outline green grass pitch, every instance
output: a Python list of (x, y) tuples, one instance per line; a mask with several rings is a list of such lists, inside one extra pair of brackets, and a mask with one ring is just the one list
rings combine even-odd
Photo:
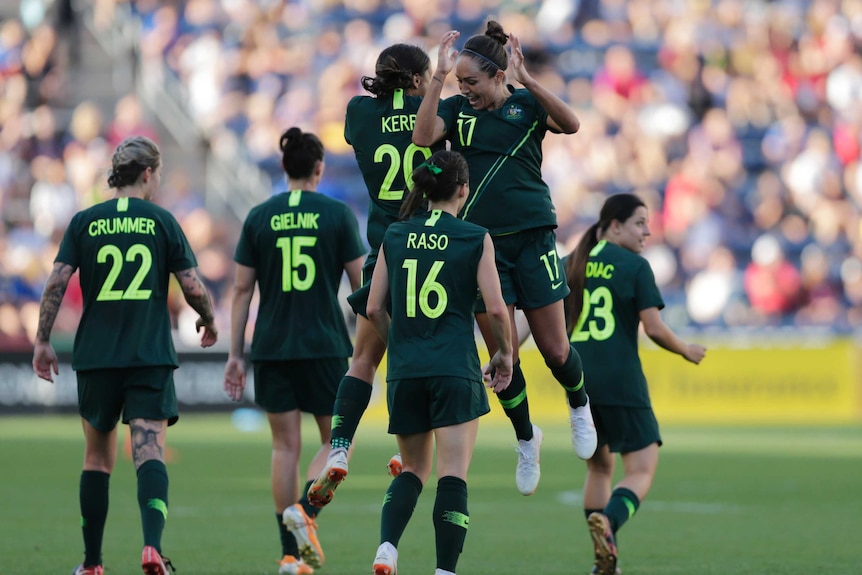
[[(625, 575), (758, 574), (862, 573), (862, 431), (859, 427), (709, 428), (664, 426), (659, 468), (653, 490), (637, 514), (620, 532), (620, 565)], [(176, 452), (176, 461), (170, 464), (170, 513), (164, 537), (164, 550), (178, 568), (178, 574), (275, 575), (280, 552), (269, 488), (269, 431), (238, 432), (227, 414), (207, 415), (187, 414), (169, 431), (168, 443)], [(491, 420), (482, 423), (469, 479), (470, 529), (458, 570), (463, 575), (584, 574), (590, 571), (592, 550), (579, 501), (585, 465), (572, 454), (566, 421), (538, 421), (546, 433), (542, 453), (542, 479), (536, 495), (524, 498), (515, 490), (513, 434), (507, 423)], [(4, 416), (0, 424), (0, 575), (68, 573), (82, 558), (77, 491), (84, 444), (78, 418), (70, 416)], [(349, 476), (317, 521), (327, 563), (318, 573), (336, 575), (369, 573), (378, 541), (380, 504), (389, 480), (384, 467), (395, 446), (380, 418), (362, 421)], [(107, 575), (139, 574), (141, 539), (133, 465), (121, 455), (111, 481), (111, 500), (104, 546), (104, 561)], [(430, 515), (436, 484), (432, 476), (399, 547), (399, 575), (431, 575), (434, 570), (433, 532)], [(317, 446), (311, 419), (303, 426), (305, 463)]]

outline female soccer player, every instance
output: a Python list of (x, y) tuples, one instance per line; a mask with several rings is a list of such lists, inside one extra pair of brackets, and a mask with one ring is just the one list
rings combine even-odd
[[(436, 71), (417, 115), (412, 141), (418, 145), (430, 145), (448, 137), (453, 149), (462, 152), (468, 161), (473, 191), (461, 214), (466, 220), (488, 228), (493, 239), (504, 298), (513, 319), (515, 304), (524, 310), (537, 345), (554, 376), (567, 391), (575, 452), (584, 460), (592, 456), (596, 447), (596, 434), (584, 385), (580, 358), (567, 339), (563, 299), (569, 293), (555, 247), (556, 218), (548, 187), (541, 177), (542, 140), (547, 130), (571, 134), (579, 129), (579, 119), (565, 103), (534, 80), (526, 70), (519, 40), (513, 35), (506, 35), (499, 23), (489, 21), (485, 34), (470, 37), (459, 54), (451, 49), (460, 34), (456, 31), (447, 32), (441, 40)], [(520, 491), (528, 496), (535, 490), (540, 477), (539, 452), (542, 436), (540, 429), (529, 422), (525, 382), (517, 367), (512, 385), (498, 398), (514, 422), (520, 416), (521, 459), (517, 478)], [(446, 77), (454, 68), (460, 92), (440, 103), (439, 98)], [(496, 350), (488, 329), (487, 316), (479, 312), (477, 320), (491, 354)], [(525, 89), (514, 89), (505, 82), (510, 63), (513, 76)], [(503, 46), (510, 40), (511, 57)], [(517, 333), (513, 333), (513, 344), (517, 350)]]
[(367, 238), (371, 249), (362, 270), (363, 286), (347, 299), (357, 315), (355, 348), (352, 360), (338, 387), (335, 401), (330, 455), (323, 469), (308, 491), (308, 499), (315, 505), (322, 507), (331, 501), (337, 486), (346, 477), (348, 469), (348, 451), (361, 418), (370, 400), (375, 373), (385, 352), (385, 345), (366, 318), (365, 306), (379, 247), (388, 226), (397, 220), (414, 168), (431, 156), (433, 150), (412, 144), (412, 129), (415, 115), (430, 79), (430, 59), (420, 47), (404, 44), (395, 44), (383, 50), (378, 57), (374, 77), (362, 77), (362, 85), (372, 96), (356, 96), (348, 103), (345, 125), (345, 140), (352, 145), (371, 200), (367, 228)]
[(146, 575), (166, 575), (170, 562), (161, 555), (161, 539), (168, 512), (168, 478), (164, 457), (167, 428), (179, 418), (173, 375), (178, 363), (171, 334), (171, 324), (167, 304), (169, 277), (174, 273), (188, 304), (200, 315), (195, 325), (202, 331), (201, 347), (210, 347), (218, 340), (210, 298), (197, 270), (197, 263), (180, 225), (170, 213), (151, 202), (160, 185), (161, 153), (153, 141), (140, 136), (123, 140), (115, 150), (108, 182), (115, 197), (75, 214), (66, 231), (42, 296), (33, 360), (34, 372), (41, 378), (53, 382), (52, 373), (58, 374), (57, 357), (50, 343), (51, 331), (71, 275), (79, 268), (84, 306), (73, 349), (72, 366), (77, 373), (78, 403), (85, 439), (85, 453), (79, 493), (85, 558), (72, 575), (103, 575), (102, 545), (109, 500), (109, 480), (117, 458), (117, 420), (130, 426), (133, 460), (137, 473), (137, 494), (143, 530), (142, 570)]
[[(633, 194), (618, 194), (608, 197), (601, 209), (599, 221), (588, 229), (565, 264), (567, 282), (571, 291), (566, 303), (572, 343), (584, 359), (584, 370), (589, 376), (586, 382), (598, 433), (599, 446), (594, 456), (588, 460), (583, 498), (584, 509), (595, 550), (594, 575), (615, 575), (617, 559), (615, 533), (635, 512), (649, 490), (655, 474), (661, 440), (638, 353), (638, 327), (641, 322), (647, 336), (664, 348), (698, 365), (707, 351), (702, 345), (685, 343), (662, 321), (659, 311), (664, 305), (649, 264), (640, 254), (650, 233), (647, 210), (642, 200)], [(611, 492), (616, 453), (621, 453), (625, 476)]]
[(458, 219), (457, 215), (469, 195), (468, 170), (465, 158), (456, 152), (439, 151), (413, 171), (413, 186), (404, 207), (408, 214), (426, 197), (429, 207), (406, 221), (390, 225), (380, 250), (380, 264), (375, 267), (367, 308), (368, 315), (384, 342), (388, 341), (387, 400), (390, 415), (388, 432), (396, 434), (403, 462), (403, 471), (391, 482), (382, 507), (380, 544), (373, 565), (374, 575), (394, 575), (397, 570), (397, 546), (432, 468), (435, 445), (438, 480), (433, 518), (436, 537), (437, 575), (454, 574), (469, 522), (466, 477), (478, 430), (478, 418), (489, 411), (473, 330), (473, 318), (477, 290), (483, 295), (489, 327), (498, 348), (484, 372), (489, 387), (499, 393), (511, 382), (513, 348), (509, 320), (495, 267), (493, 243), (485, 228)]
[[(325, 169), (324, 148), (317, 136), (292, 127), (281, 136), (282, 165), (287, 176), (289, 192), (278, 194), (249, 211), (234, 255), (237, 265), (232, 309), (230, 351), (224, 377), (224, 389), (233, 400), (240, 400), (245, 386), (244, 337), (255, 284), (260, 286), (260, 301), (251, 348), (251, 360), (254, 366), (255, 402), (266, 411), (272, 435), (271, 485), (282, 546), (279, 573), (305, 574), (322, 565), (325, 559), (316, 534), (315, 518), (320, 509), (309, 504), (305, 494), (311, 480), (320, 472), (328, 455), (333, 406), (338, 383), (346, 368), (352, 347), (337, 295), (342, 274), (346, 271), (353, 290), (359, 286), (364, 249), (355, 216), (347, 205), (315, 192)], [(318, 426), (322, 444), (309, 466), (306, 486), (300, 499), (299, 467), (302, 411), (313, 414)]]

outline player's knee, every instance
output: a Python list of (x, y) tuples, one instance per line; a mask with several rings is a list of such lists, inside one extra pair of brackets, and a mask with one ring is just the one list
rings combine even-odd
[(348, 376), (353, 377), (371, 384), (373, 383), (377, 367), (377, 363), (366, 360), (358, 360), (354, 358), (351, 363), (346, 374)]
[(566, 346), (555, 346), (543, 351), (543, 357), (547, 366), (551, 368), (558, 368), (563, 366), (569, 358), (570, 348), (567, 344)]

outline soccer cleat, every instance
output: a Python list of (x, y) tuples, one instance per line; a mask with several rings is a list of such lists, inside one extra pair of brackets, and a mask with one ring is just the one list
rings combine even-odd
[(85, 567), (81, 564), (79, 565), (73, 570), (72, 575), (103, 575), (104, 571), (103, 566), (100, 565)]
[(611, 530), (609, 520), (604, 514), (598, 512), (594, 512), (589, 515), (587, 520), (591, 537), (594, 543), (595, 561), (593, 572), (597, 575), (616, 575), (617, 552), (614, 536)]
[(330, 503), (334, 496), (334, 492), (337, 487), (345, 478), (348, 472), (347, 450), (342, 448), (332, 449), (325, 464), (324, 468), (309, 488), (307, 493), (307, 497), (310, 503), (317, 507), (322, 507)]
[(316, 534), (317, 528), (315, 521), (307, 515), (301, 504), (297, 503), (287, 508), (283, 513), (283, 522), (289, 532), (293, 534), (297, 542), (301, 558), (306, 563), (313, 568), (321, 568), (325, 561), (323, 552)]
[(279, 562), (279, 569), (278, 573), (281, 575), (309, 575), (314, 573), (314, 569), (303, 561), (291, 555), (285, 555)]
[[(601, 572), (598, 565), (594, 564), (590, 572), (590, 575), (599, 575)], [(616, 567), (614, 571), (613, 575), (622, 575), (622, 570), (618, 567)]]
[(387, 465), (388, 474), (394, 478), (401, 474), (403, 470), (403, 464), (401, 454), (397, 453), (391, 457)]
[(378, 548), (373, 565), (373, 575), (397, 575), (397, 551), (392, 544), (388, 542), (383, 542)]
[(569, 405), (570, 421), (572, 442), (574, 450), (579, 458), (586, 460), (590, 459), (595, 453), (598, 443), (597, 435), (595, 426), (588, 401), (584, 406), (574, 408)]
[(540, 428), (533, 424), (533, 437), (530, 441), (524, 440), (519, 440), (516, 449), (518, 453), (518, 461), (516, 469), (516, 485), (521, 494), (528, 496), (534, 493), (538, 485), (541, 473), (539, 464), (540, 460), (540, 449), (543, 438), (543, 434)]
[(145, 575), (168, 575), (168, 566), (172, 571), (176, 571), (170, 560), (164, 557), (153, 546), (145, 546), (143, 549), (141, 562), (142, 570)]

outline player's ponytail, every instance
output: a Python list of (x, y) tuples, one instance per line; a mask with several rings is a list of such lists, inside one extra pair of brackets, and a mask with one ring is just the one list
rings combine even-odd
[(434, 154), (424, 162), (414, 169), (411, 176), (412, 182), (408, 196), (403, 202), (399, 214), (400, 219), (408, 219), (422, 206), (428, 201), (434, 202), (445, 201), (453, 197), (459, 187), (469, 181), (469, 170), (465, 158), (458, 152), (442, 150)]
[(160, 164), (160, 152), (158, 146), (151, 140), (143, 136), (135, 136), (125, 140), (118, 145), (112, 157), (112, 166), (109, 172), (107, 181), (110, 188), (118, 189), (136, 184), (140, 177), (147, 168), (157, 169)]
[(395, 44), (381, 51), (376, 63), (374, 77), (365, 76), (361, 77), (361, 84), (366, 91), (378, 97), (391, 95), (397, 88), (407, 90), (413, 87), (413, 78), (415, 74), (424, 75), (430, 67), (430, 60), (426, 52), (417, 46), (405, 44)]
[(600, 223), (596, 222), (587, 229), (578, 242), (575, 248), (566, 260), (565, 271), (566, 279), (571, 292), (566, 301), (566, 320), (567, 330), (570, 335), (579, 319), (583, 304), (583, 293), (586, 281), (586, 264), (591, 250), (598, 242), (598, 234)]
[(584, 290), (586, 283), (586, 267), (591, 250), (596, 246), (613, 221), (624, 222), (630, 218), (639, 207), (645, 207), (644, 202), (636, 195), (627, 193), (610, 195), (602, 205), (599, 220), (586, 230), (573, 251), (567, 259), (565, 270), (567, 282), (571, 292), (566, 301), (566, 310), (567, 328), (570, 335), (579, 320), (583, 305)]

